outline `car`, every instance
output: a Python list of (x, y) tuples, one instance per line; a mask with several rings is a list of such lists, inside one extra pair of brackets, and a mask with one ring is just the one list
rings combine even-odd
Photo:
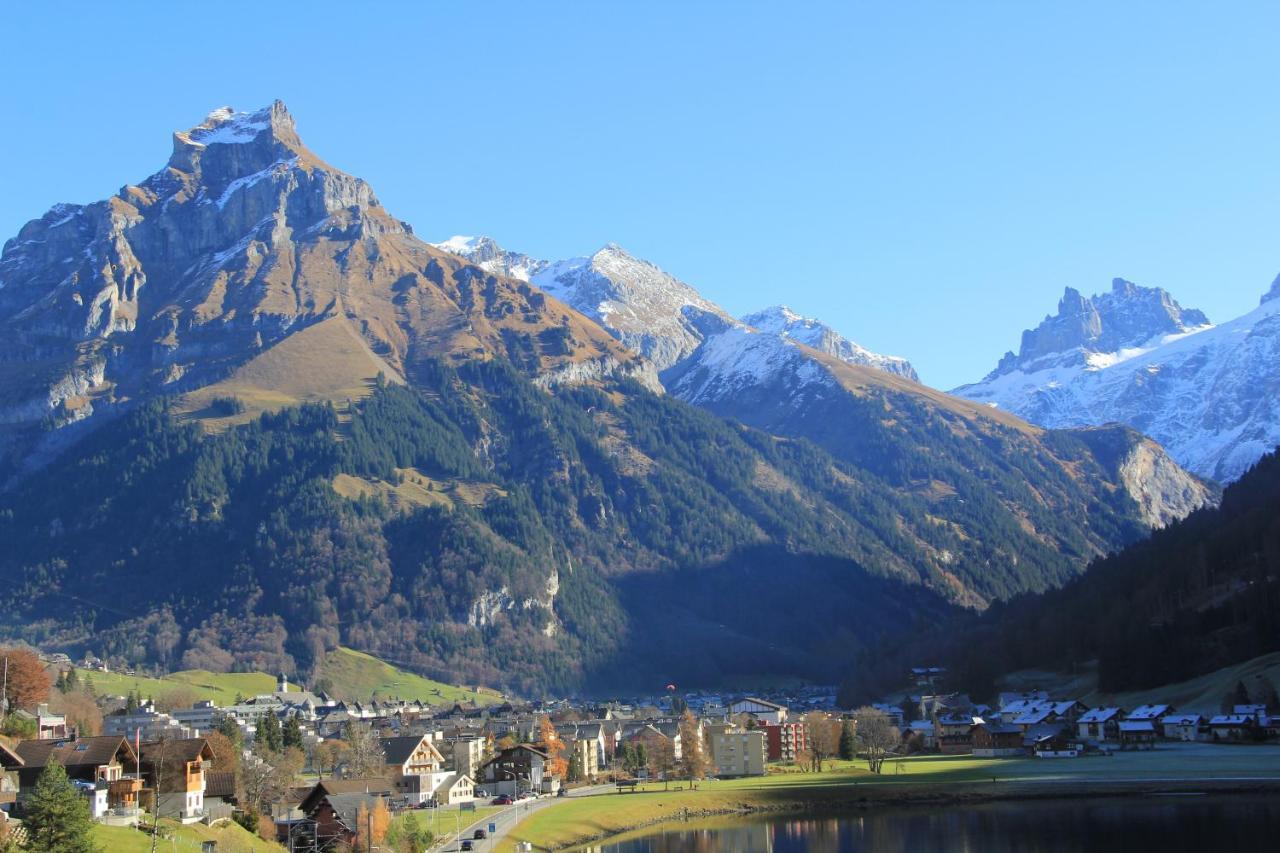
[(519, 801), (529, 800), (536, 799), (538, 795), (533, 792), (523, 792), (518, 798)]
[(558, 790), (556, 796), (559, 797), (567, 797), (569, 794), (568, 789), (563, 787)]
[(488, 798), (490, 795), (488, 791), (484, 789), (476, 789), (474, 792), (474, 796), (481, 798)]
[(514, 801), (510, 796), (502, 795), (492, 799), (492, 805), (511, 805)]
[(473, 834), (473, 839), (480, 840), (487, 839), (488, 837), (487, 831), (483, 828), (477, 828)]
[(468, 839), (461, 842), (459, 849), (462, 851), (471, 851), (475, 849), (474, 846), (473, 841)]

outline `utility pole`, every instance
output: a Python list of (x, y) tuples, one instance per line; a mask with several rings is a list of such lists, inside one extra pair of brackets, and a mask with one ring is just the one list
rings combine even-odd
[(7, 681), (9, 658), (7, 653), (4, 658), (3, 667), (3, 687), (0, 691), (0, 724), (3, 723), (7, 714), (8, 705), (7, 690)]

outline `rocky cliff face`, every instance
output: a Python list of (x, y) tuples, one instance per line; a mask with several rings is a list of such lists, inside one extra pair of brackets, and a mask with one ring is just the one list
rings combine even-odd
[[(165, 169), (106, 200), (87, 205), (60, 205), (22, 228), (0, 254), (0, 379), (6, 392), (0, 402), (0, 422), (37, 428), (43, 423), (60, 426), (153, 391), (182, 392), (219, 382), (299, 332), (331, 319), (348, 328), (365, 349), (336, 369), (345, 386), (329, 390), (349, 397), (351, 381), (385, 372), (404, 377), (424, 358), (506, 356), (535, 374), (599, 359), (646, 376), (642, 362), (596, 325), (525, 282), (488, 270), (426, 244), (383, 208), (367, 183), (327, 165), (301, 143), (292, 117), (280, 102), (251, 114), (217, 109), (195, 128), (174, 134), (172, 155)], [(323, 346), (306, 354), (312, 368), (328, 353)]]
[[(1235, 479), (1280, 442), (1280, 304), (1275, 283), (1254, 311), (1217, 326), (1208, 325), (1203, 313), (1180, 308), (1165, 292), (1119, 284), (1108, 295), (1083, 301), (1089, 305), (1105, 304), (1109, 310), (1060, 313), (1024, 336), (1023, 353), (1007, 355), (998, 368), (981, 382), (956, 389), (955, 393), (1000, 408), (1047, 427), (1079, 427), (1116, 422), (1125, 424), (1154, 438), (1184, 467), (1197, 474), (1224, 483)], [(1102, 330), (1085, 338), (1063, 328), (1077, 329), (1084, 314), (1099, 320)]]

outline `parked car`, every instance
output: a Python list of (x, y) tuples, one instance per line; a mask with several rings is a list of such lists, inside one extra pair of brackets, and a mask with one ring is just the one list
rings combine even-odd
[(510, 805), (513, 803), (513, 799), (509, 796), (505, 795), (501, 795), (492, 800), (492, 805)]
[(482, 840), (488, 838), (487, 831), (483, 828), (479, 828), (474, 831), (473, 835), (473, 839), (478, 840)]

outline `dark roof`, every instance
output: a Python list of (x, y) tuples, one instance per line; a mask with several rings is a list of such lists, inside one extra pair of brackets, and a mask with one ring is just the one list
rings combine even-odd
[(23, 758), (15, 751), (0, 739), (0, 766), (9, 767), (22, 766), (24, 762)]
[(207, 771), (205, 775), (206, 788), (205, 793), (206, 797), (234, 798), (236, 794), (235, 789), (235, 771)]
[(20, 742), (15, 750), (22, 759), (26, 768), (43, 768), (53, 759), (65, 767), (94, 766), (104, 766), (114, 762), (118, 753), (124, 750), (124, 758), (129, 761), (135, 761), (134, 752), (127, 739), (121, 736), (102, 736), (77, 739), (73, 741), (29, 740)]
[(390, 781), (384, 778), (356, 779), (337, 779), (332, 778), (320, 780), (300, 802), (299, 807), (304, 813), (311, 815), (322, 799), (330, 795), (352, 793), (389, 794), (394, 790)]
[(328, 802), (333, 809), (340, 822), (349, 829), (354, 831), (357, 825), (359, 810), (361, 806), (371, 810), (381, 798), (381, 795), (365, 793), (337, 793), (327, 795), (323, 800)]
[(408, 760), (423, 741), (425, 736), (413, 736), (385, 737), (379, 739), (383, 751), (386, 758), (386, 763), (390, 765), (402, 765)]
[(192, 762), (204, 759), (212, 759), (213, 753), (206, 739), (202, 738), (185, 739), (143, 743), (141, 747), (141, 758), (144, 764), (153, 764), (160, 757), (159, 753), (163, 748), (165, 760), (169, 761), (174, 760)]

